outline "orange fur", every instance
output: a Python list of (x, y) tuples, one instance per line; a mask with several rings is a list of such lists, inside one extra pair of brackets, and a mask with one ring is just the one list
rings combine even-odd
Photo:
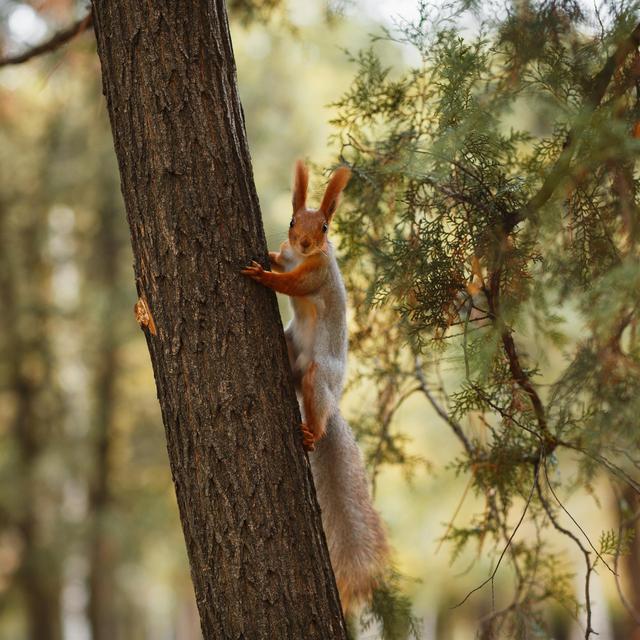
[(305, 420), (301, 427), (304, 449), (314, 452), (310, 459), (333, 569), (345, 612), (354, 611), (362, 601), (369, 599), (386, 566), (389, 550), (383, 525), (372, 503), (361, 455), (351, 429), (341, 414), (338, 406), (347, 354), (346, 302), (344, 288), (331, 244), (327, 241), (327, 232), (342, 192), (351, 176), (347, 167), (338, 168), (330, 178), (319, 210), (310, 210), (306, 205), (308, 174), (302, 162), (297, 162), (295, 170), (292, 217), (288, 242), (283, 243), (279, 252), (268, 253), (272, 271), (267, 271), (256, 261), (242, 270), (243, 274), (268, 287), (292, 297), (294, 317), (286, 331), (288, 355)]
[(302, 253), (309, 253), (318, 249), (326, 251), (326, 234), (323, 230), (323, 225), (325, 222), (325, 218), (321, 211), (305, 210), (301, 210), (295, 217), (295, 225), (289, 229), (289, 240), (292, 246), (296, 247)]
[(333, 174), (327, 186), (320, 208), (324, 215), (327, 222), (330, 221), (336, 209), (340, 195), (347, 184), (351, 176), (351, 171), (346, 167), (339, 167)]
[(307, 423), (303, 422), (300, 426), (303, 438), (303, 446), (306, 451), (310, 452), (315, 450), (315, 443), (316, 439), (312, 431), (308, 428)]
[(323, 267), (321, 254), (315, 254), (310, 256), (296, 268), (289, 272), (280, 273), (269, 271), (265, 271), (263, 267), (254, 261), (251, 265), (242, 270), (241, 273), (278, 292), (291, 296), (306, 296), (317, 290), (323, 281)]
[(315, 397), (315, 377), (317, 366), (317, 362), (311, 362), (308, 367), (302, 379), (302, 391), (304, 411), (307, 427), (312, 433), (315, 441), (320, 440), (323, 436), (326, 429), (327, 417), (326, 413), (323, 415), (316, 410), (317, 404)]
[(295, 172), (293, 196), (292, 199), (293, 211), (294, 215), (299, 209), (304, 208), (306, 202), (306, 198), (308, 183), (308, 171), (302, 160), (297, 160), (295, 167)]
[(327, 252), (327, 231), (324, 226), (330, 223), (341, 193), (350, 179), (351, 172), (347, 167), (341, 167), (336, 170), (329, 181), (320, 207), (317, 211), (306, 208), (306, 194), (308, 179), (307, 170), (299, 160), (296, 166), (296, 174), (294, 187), (293, 204), (294, 212), (289, 232), (289, 242), (301, 255), (308, 255), (318, 251)]

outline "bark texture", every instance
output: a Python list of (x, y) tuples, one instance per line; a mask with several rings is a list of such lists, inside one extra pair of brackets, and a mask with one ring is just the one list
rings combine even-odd
[(241, 267), (253, 258), (267, 264), (266, 246), (249, 158), (225, 8), (222, 0), (138, 2), (134, 0), (93, 1), (94, 20), (103, 78), (134, 251), (137, 289), (147, 299), (158, 332), (155, 337), (146, 332), (165, 426), (170, 461), (203, 631), (205, 638), (329, 639), (346, 635), (307, 460), (302, 452), (298, 410), (274, 293), (238, 275)]

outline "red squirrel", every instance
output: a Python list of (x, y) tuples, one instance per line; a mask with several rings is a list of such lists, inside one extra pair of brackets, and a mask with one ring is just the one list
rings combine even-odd
[(338, 202), (351, 174), (348, 168), (340, 167), (331, 176), (319, 209), (311, 209), (306, 206), (308, 172), (302, 161), (296, 163), (292, 203), (293, 211), (288, 237), (277, 252), (269, 252), (271, 271), (267, 271), (255, 261), (242, 270), (243, 274), (268, 287), (290, 296), (294, 316), (285, 331), (290, 363), (303, 418), (301, 427), (305, 449), (310, 452), (310, 459), (326, 537), (343, 608), (346, 614), (370, 598), (385, 569), (388, 553), (386, 534), (379, 515), (373, 506), (363, 461), (352, 431), (339, 410), (346, 367), (348, 342), (346, 314), (346, 292), (328, 233)]

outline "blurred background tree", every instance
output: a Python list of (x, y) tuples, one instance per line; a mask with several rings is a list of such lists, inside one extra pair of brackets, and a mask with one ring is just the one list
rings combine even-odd
[[(348, 411), (367, 451), (379, 505), (389, 526), (398, 564), (426, 638), (515, 637), (579, 638), (587, 633), (585, 578), (589, 577), (593, 628), (604, 638), (632, 639), (640, 601), (637, 525), (638, 452), (637, 237), (638, 66), (635, 43), (604, 76), (599, 75), (639, 20), (637, 4), (609, 1), (593, 6), (569, 2), (436, 4), (358, 2), (327, 6), (295, 1), (234, 3), (232, 32), (256, 180), (271, 246), (287, 234), (292, 161), (306, 156), (325, 169), (342, 153), (355, 175), (337, 224), (353, 314)], [(93, 39), (85, 36), (46, 57), (0, 71), (0, 588), (0, 637), (14, 640), (49, 638), (198, 638), (199, 629), (148, 355), (130, 309), (135, 301), (129, 243)], [(32, 3), (0, 0), (0, 52), (16, 54), (85, 15), (85, 6), (64, 0)], [(504, 552), (494, 580), (452, 609), (492, 573)], [(381, 633), (372, 625), (360, 636), (377, 639)]]

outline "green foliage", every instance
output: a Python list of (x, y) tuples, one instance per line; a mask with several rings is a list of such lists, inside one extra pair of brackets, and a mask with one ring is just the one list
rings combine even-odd
[(629, 553), (635, 534), (634, 530), (623, 530), (620, 534), (614, 530), (602, 531), (600, 538), (598, 551), (600, 555), (623, 555)]
[(379, 629), (379, 640), (405, 640), (411, 638), (419, 639), (420, 635), (419, 622), (412, 614), (410, 600), (403, 594), (401, 586), (402, 578), (395, 570), (390, 569), (379, 586), (375, 589), (372, 600), (369, 606), (361, 616), (360, 621), (360, 626), (365, 632), (375, 628)]
[[(470, 476), (473, 489), (486, 506), (471, 522), (447, 528), (454, 558), (472, 541), (511, 561), (517, 584), (512, 604), (492, 619), (492, 637), (545, 637), (545, 603), (554, 599), (578, 615), (568, 573), (560, 577), (550, 545), (539, 532), (554, 529), (580, 548), (587, 564), (586, 637), (591, 635), (589, 576), (597, 557), (571, 517), (571, 531), (558, 518), (570, 515), (562, 502), (570, 488), (590, 489), (601, 471), (640, 490), (638, 460), (628, 453), (640, 447), (640, 345), (637, 338), (640, 240), (638, 220), (640, 90), (636, 81), (637, 53), (627, 41), (636, 25), (639, 4), (605, 2), (593, 16), (591, 7), (575, 2), (546, 0), (534, 3), (507, 5), (503, 19), (482, 17), (476, 5), (477, 33), (462, 37), (456, 22), (469, 5), (451, 3), (445, 16), (423, 3), (419, 20), (384, 36), (417, 48), (419, 64), (406, 71), (385, 67), (373, 46), (352, 58), (357, 68), (352, 86), (335, 105), (337, 137), (354, 177), (348, 191), (351, 207), (338, 218), (342, 264), (356, 315), (352, 348), (361, 363), (355, 379), (373, 382), (378, 398), (358, 417), (377, 463), (403, 463), (409, 456), (401, 437), (389, 444), (394, 414), (412, 394), (422, 394), (459, 439), (465, 453), (455, 466)], [(536, 360), (535, 351), (561, 354), (569, 364), (550, 381), (544, 359)], [(600, 555), (622, 552), (618, 537), (604, 533)], [(535, 542), (517, 536), (522, 522), (538, 531)], [(480, 432), (468, 429), (471, 420), (482, 425)], [(444, 381), (440, 369), (445, 363), (450, 372)]]

